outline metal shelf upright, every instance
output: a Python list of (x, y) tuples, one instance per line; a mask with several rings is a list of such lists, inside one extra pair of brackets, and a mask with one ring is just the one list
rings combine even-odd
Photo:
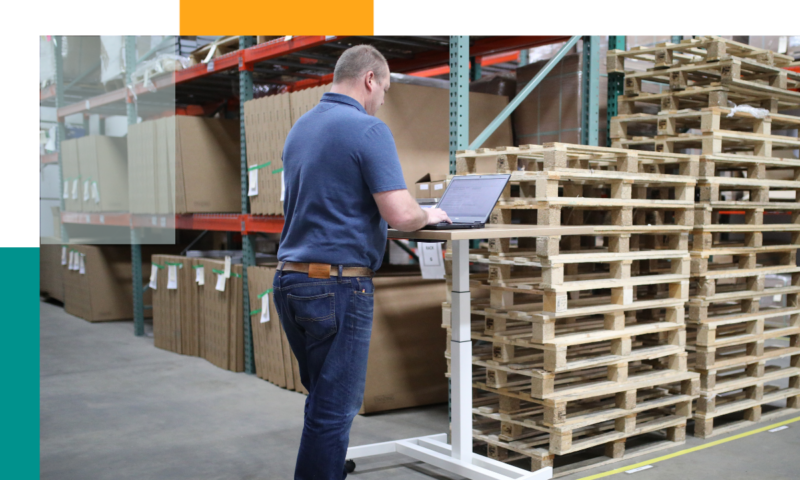
[[(618, 115), (618, 97), (623, 94), (624, 86), (624, 72), (609, 72), (607, 86), (607, 113), (606, 136), (606, 146), (610, 147), (612, 142), (610, 132), (611, 119)], [(608, 50), (626, 50), (626, 41), (625, 36), (608, 36)]]

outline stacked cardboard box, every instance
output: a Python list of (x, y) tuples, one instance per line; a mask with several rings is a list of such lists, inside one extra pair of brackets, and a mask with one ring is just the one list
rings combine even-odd
[(97, 212), (128, 211), (128, 176), (126, 139), (122, 138), (92, 135), (66, 141), (62, 143), (62, 163), (64, 182), (63, 188), (66, 211)]
[[(68, 247), (67, 255), (68, 269), (64, 273), (64, 300), (66, 312), (91, 322), (129, 319), (133, 317), (131, 246), (107, 246), (73, 245)], [(144, 282), (145, 275), (150, 271), (149, 261), (143, 262), (143, 278), (138, 280)], [(145, 304), (151, 304), (151, 292), (145, 291)], [(145, 311), (145, 315), (149, 317), (149, 311)]]
[[(624, 94), (619, 97), (620, 115), (611, 119), (611, 135), (615, 146), (661, 152), (699, 151), (700, 167), (697, 179), (700, 194), (695, 206), (691, 248), (691, 274), (694, 287), (688, 302), (688, 346), (691, 367), (700, 374), (701, 389), (695, 412), (695, 436), (705, 438), (782, 415), (796, 414), (800, 405), (800, 268), (797, 263), (797, 251), (800, 246), (800, 218), (797, 214), (800, 185), (800, 162), (796, 155), (800, 117), (785, 114), (800, 108), (800, 74), (783, 68), (794, 62), (791, 57), (719, 37), (707, 36), (630, 51), (609, 51), (608, 69), (625, 73)], [(663, 85), (665, 93), (651, 94), (642, 88), (648, 83)], [(635, 60), (650, 67), (642, 71), (630, 71), (628, 62)], [(790, 285), (765, 281), (772, 275), (785, 275)], [(661, 108), (657, 114), (642, 113), (649, 104)], [(650, 126), (652, 133), (643, 137), (644, 126)]]
[[(407, 187), (413, 191), (416, 181), (424, 175), (445, 176), (449, 171), (449, 147), (448, 138), (449, 94), (446, 89), (415, 85), (394, 83), (385, 97), (385, 103), (376, 116), (387, 124), (393, 134)], [(250, 196), (252, 212), (258, 214), (282, 214), (282, 165), (281, 156), (286, 137), (293, 124), (304, 114), (316, 106), (324, 93), (330, 90), (330, 85), (262, 98), (245, 103), (245, 121), (248, 149), (248, 165), (253, 181), (258, 183), (257, 194)], [(508, 103), (508, 97), (479, 93), (470, 93), (470, 138), (477, 136)], [(485, 146), (509, 145), (512, 141), (511, 122), (507, 119), (485, 143)]]
[(153, 329), (154, 343), (156, 347), (191, 356), (199, 356), (199, 325), (198, 298), (202, 291), (196, 280), (196, 259), (174, 255), (152, 255), (152, 264), (160, 271), (156, 278), (156, 288), (153, 294)]
[(238, 121), (196, 117), (176, 116), (140, 123), (129, 127), (128, 138), (128, 159), (129, 193), (131, 212), (145, 214), (237, 212), (241, 210), (241, 197), (239, 125)]
[[(40, 246), (40, 291), (48, 297), (64, 303), (64, 289), (63, 276), (66, 270), (67, 247), (59, 245), (43, 245)], [(62, 266), (62, 258), (64, 264)]]
[[(373, 279), (375, 287), (374, 310), (366, 384), (363, 403), (359, 413), (366, 414), (443, 402), (447, 400), (447, 385), (444, 375), (446, 364), (436, 347), (446, 339), (440, 327), (441, 303), (445, 298), (445, 285), (443, 281), (424, 280), (417, 276), (380, 276)], [(292, 353), (276, 312), (272, 290), (275, 266), (258, 266), (247, 269), (250, 292), (251, 315), (257, 376), (282, 387), (303, 392), (296, 360)], [(415, 302), (409, 303), (407, 298), (416, 298)]]

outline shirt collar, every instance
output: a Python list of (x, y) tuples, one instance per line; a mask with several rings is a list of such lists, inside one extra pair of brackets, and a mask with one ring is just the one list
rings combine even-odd
[(353, 98), (349, 96), (343, 94), (327, 92), (322, 95), (321, 102), (328, 102), (339, 103), (348, 105), (352, 106), (356, 108), (360, 111), (365, 114), (367, 113), (363, 106), (359, 102)]

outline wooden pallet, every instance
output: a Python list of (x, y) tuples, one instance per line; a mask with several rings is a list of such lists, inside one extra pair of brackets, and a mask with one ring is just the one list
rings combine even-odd
[(735, 57), (753, 60), (764, 65), (782, 67), (794, 63), (793, 57), (715, 36), (705, 36), (693, 39), (685, 39), (678, 43), (661, 43), (653, 47), (634, 47), (627, 51), (619, 50), (609, 50), (607, 54), (607, 72), (625, 72), (625, 60), (648, 63), (655, 69), (666, 69), (691, 64), (717, 62)]
[[(773, 150), (788, 150), (800, 148), (800, 141), (797, 137), (741, 132), (725, 130), (716, 130), (699, 135), (689, 134), (681, 134), (677, 136), (658, 136), (654, 138), (638, 137), (631, 139), (619, 138), (612, 141), (613, 147), (652, 150), (659, 152), (680, 152), (688, 150), (701, 150), (703, 154), (712, 155), (722, 153), (745, 153), (760, 157), (772, 157)], [(791, 164), (791, 158), (787, 163)]]
[[(761, 367), (761, 375), (755, 376), (749, 375), (754, 369), (731, 375), (723, 382), (719, 382), (715, 387), (701, 392), (697, 401), (694, 436), (701, 438), (707, 438), (729, 432), (743, 427), (752, 426), (753, 422), (770, 420), (791, 413), (795, 414), (800, 413), (800, 371), (798, 357), (794, 357), (792, 366), (785, 368), (775, 366)], [(736, 413), (743, 415), (742, 420), (720, 426), (716, 421)], [(763, 405), (786, 401), (786, 407), (776, 409), (767, 414), (762, 414)], [(775, 385), (769, 385), (765, 382), (788, 379), (788, 386), (783, 388)]]
[[(660, 449), (680, 445), (685, 439), (685, 426), (691, 412), (692, 393), (683, 393), (676, 384), (673, 389), (657, 388), (638, 392), (633, 403), (620, 408), (625, 399), (608, 398), (585, 404), (578, 410), (571, 411), (572, 423), (549, 427), (544, 420), (544, 412), (541, 406), (505, 397), (486, 398), (473, 408), (474, 423), (473, 438), (487, 444), (487, 455), (491, 458), (506, 462), (529, 460), (532, 471), (548, 466), (555, 466), (554, 473), (557, 477)], [(651, 439), (645, 446), (626, 450), (626, 438)], [(575, 461), (575, 452), (584, 452), (579, 458), (588, 460)]]
[(769, 134), (774, 131), (789, 130), (796, 130), (800, 124), (800, 117), (794, 115), (770, 114), (764, 118), (760, 118), (749, 112), (740, 111), (733, 112), (731, 108), (721, 107), (711, 107), (698, 110), (686, 110), (675, 112), (662, 112), (658, 114), (642, 114), (622, 115), (612, 118), (610, 124), (610, 135), (612, 139), (622, 139), (633, 140), (633, 136), (641, 136), (643, 132), (649, 136), (677, 136), (694, 128), (704, 134), (720, 130), (744, 132), (758, 134)]
[[(730, 102), (740, 105), (748, 105), (758, 108), (763, 108), (774, 114), (784, 110), (792, 110), (798, 108), (797, 100), (791, 95), (789, 99), (782, 95), (774, 95), (734, 85), (723, 85), (718, 82), (707, 86), (691, 87), (681, 90), (650, 93), (641, 93), (633, 97), (622, 95), (618, 96), (619, 115), (629, 115), (639, 113), (675, 112), (687, 109), (698, 110), (711, 107), (728, 107)], [(798, 92), (788, 92), (793, 94)]]
[(761, 94), (783, 99), (791, 102), (800, 103), (800, 93), (788, 89), (800, 88), (800, 73), (760, 63), (754, 60), (739, 58), (729, 58), (723, 60), (682, 65), (664, 69), (654, 69), (642, 72), (625, 72), (624, 91), (625, 97), (635, 97), (643, 92), (642, 85), (644, 81), (668, 86), (671, 91), (680, 91), (690, 87), (700, 87), (716, 84), (728, 85), (757, 94)]

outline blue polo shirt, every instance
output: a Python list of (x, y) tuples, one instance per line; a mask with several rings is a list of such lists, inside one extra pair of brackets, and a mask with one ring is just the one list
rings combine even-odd
[(372, 194), (406, 188), (393, 136), (384, 122), (368, 114), (358, 101), (348, 96), (334, 93), (325, 93), (319, 104), (299, 119), (288, 134), (283, 152), (285, 190), (284, 205), (285, 222), (280, 241), (278, 259), (284, 261), (368, 267), (375, 271), (380, 267), (384, 254), (387, 236), (387, 224), (381, 217)]

